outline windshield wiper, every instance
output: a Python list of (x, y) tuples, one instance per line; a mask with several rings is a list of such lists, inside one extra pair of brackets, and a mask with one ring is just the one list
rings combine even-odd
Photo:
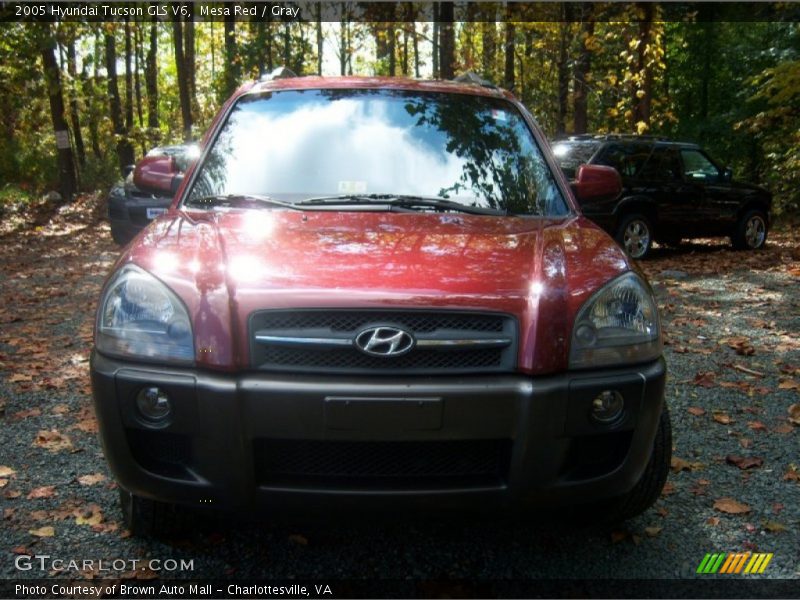
[(437, 197), (429, 197), (410, 195), (384, 194), (347, 194), (341, 195), (316, 197), (307, 199), (297, 203), (298, 206), (324, 206), (347, 205), (388, 205), (390, 209), (394, 207), (412, 210), (420, 208), (430, 208), (441, 211), (463, 212), (468, 214), (489, 215), (505, 215), (506, 211), (465, 205), (458, 202)]
[(219, 206), (228, 207), (240, 207), (244, 205), (256, 205), (268, 207), (277, 207), (298, 210), (295, 204), (278, 200), (265, 195), (251, 194), (221, 194), (205, 196), (185, 202), (189, 205), (206, 208)]

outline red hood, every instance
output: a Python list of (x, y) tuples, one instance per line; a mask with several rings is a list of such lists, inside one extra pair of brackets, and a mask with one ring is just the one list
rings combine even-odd
[(504, 218), (446, 214), (262, 210), (225, 213), (173, 212), (157, 221), (121, 256), (121, 262), (132, 261), (166, 282), (184, 301), (193, 320), (198, 365), (231, 370), (248, 365), (247, 318), (252, 311), (265, 308), (366, 307), (466, 308), (510, 313), (518, 318), (521, 333), (519, 367), (522, 371), (542, 374), (567, 368), (568, 346), (573, 320), (582, 303), (604, 283), (630, 267), (623, 253), (603, 231), (581, 216), (561, 221), (527, 218)]

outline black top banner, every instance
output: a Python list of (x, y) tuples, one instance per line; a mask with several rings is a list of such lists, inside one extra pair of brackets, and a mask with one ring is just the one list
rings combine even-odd
[[(0, 2), (0, 22), (49, 22), (66, 21), (79, 22), (176, 20), (213, 21), (342, 22), (430, 22), (438, 19), (438, 2), (314, 2), (310, 1), (284, 2), (244, 1), (235, 2), (177, 2), (173, 1), (139, 2), (94, 1), (78, 2), (38, 2), (34, 1)], [(789, 22), (800, 21), (800, 3), (742, 2), (654, 2), (659, 8), (659, 20), (701, 22), (714, 21), (769, 22), (774, 21)], [(453, 22), (566, 22), (587, 20), (589, 12), (587, 3), (571, 2), (459, 2), (454, 5)], [(604, 5), (603, 21), (634, 22), (644, 18), (634, 3), (617, 2)]]

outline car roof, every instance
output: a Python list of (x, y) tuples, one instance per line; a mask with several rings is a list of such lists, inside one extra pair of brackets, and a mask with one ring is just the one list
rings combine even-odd
[(402, 77), (384, 77), (338, 76), (326, 77), (314, 76), (283, 77), (265, 81), (252, 82), (244, 85), (236, 92), (236, 97), (251, 94), (282, 90), (343, 89), (381, 89), (436, 92), (444, 93), (465, 94), (488, 97), (514, 99), (510, 92), (494, 86), (451, 81), (413, 79)]
[(699, 149), (700, 145), (689, 142), (675, 141), (664, 137), (644, 135), (624, 134), (581, 134), (569, 136), (564, 138), (554, 140), (552, 144), (563, 143), (598, 142), (598, 144), (610, 141), (627, 142), (650, 143), (661, 146), (674, 146), (684, 148)]

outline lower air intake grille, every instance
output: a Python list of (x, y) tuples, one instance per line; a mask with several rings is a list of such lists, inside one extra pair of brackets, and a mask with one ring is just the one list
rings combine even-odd
[(313, 440), (258, 440), (254, 441), (254, 459), (257, 482), (262, 485), (312, 488), (316, 487), (372, 489), (414, 489), (495, 486), (504, 484), (508, 470), (511, 440), (401, 441), (374, 442)]

